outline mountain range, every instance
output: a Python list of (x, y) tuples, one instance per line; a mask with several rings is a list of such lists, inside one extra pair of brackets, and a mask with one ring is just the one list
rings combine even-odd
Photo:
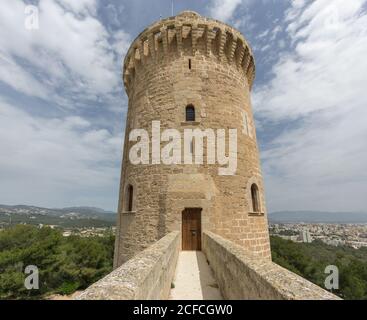
[(105, 227), (114, 226), (116, 223), (116, 213), (93, 207), (71, 207), (59, 209), (53, 208), (46, 208), (33, 206), (21, 205), (10, 206), (8, 205), (0, 205), (0, 224), (13, 224), (24, 223), (36, 225), (41, 224), (54, 225), (64, 227)]
[(268, 216), (270, 222), (275, 223), (323, 223), (346, 224), (354, 224), (367, 223), (367, 212), (335, 212), (313, 211), (280, 211), (271, 213)]
[(0, 204), (0, 213), (14, 213), (26, 215), (47, 215), (60, 217), (80, 219), (98, 219), (110, 221), (115, 221), (115, 213), (110, 211), (106, 211), (102, 209), (93, 207), (70, 207), (58, 209), (52, 208), (47, 208), (32, 206), (23, 205), (9, 206)]
[[(33, 206), (21, 205), (9, 206), (0, 204), (0, 222), (7, 223), (11, 218), (14, 223), (29, 223), (29, 222), (60, 225), (70, 225), (75, 224), (79, 226), (84, 224), (89, 225), (106, 225), (111, 226), (116, 224), (116, 212), (108, 211), (99, 208), (91, 207), (70, 207), (58, 209), (56, 208), (46, 208)], [(335, 212), (313, 211), (279, 211), (268, 214), (270, 223), (327, 223), (352, 224), (367, 223), (367, 212)]]

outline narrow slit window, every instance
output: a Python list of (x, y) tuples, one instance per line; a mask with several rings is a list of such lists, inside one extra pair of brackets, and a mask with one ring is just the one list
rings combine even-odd
[(244, 114), (244, 124), (245, 130), (247, 135), (250, 136), (249, 126), (247, 114)]
[(132, 185), (128, 185), (127, 189), (126, 200), (127, 201), (126, 210), (128, 212), (132, 212), (133, 210), (133, 204), (134, 194), (134, 190)]
[(193, 105), (188, 105), (186, 108), (186, 121), (189, 122), (194, 122), (196, 119), (195, 113), (195, 109)]
[(256, 213), (260, 213), (260, 206), (259, 191), (258, 186), (255, 184), (254, 183), (251, 187), (251, 194), (252, 200), (253, 212)]
[(190, 58), (189, 60), (189, 68), (191, 71), (192, 67), (192, 62)]

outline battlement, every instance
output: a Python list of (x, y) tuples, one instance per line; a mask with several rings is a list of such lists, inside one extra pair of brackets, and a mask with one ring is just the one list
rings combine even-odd
[(255, 77), (255, 63), (252, 51), (244, 36), (237, 30), (228, 25), (216, 20), (203, 17), (192, 11), (185, 11), (176, 16), (160, 20), (147, 28), (134, 40), (125, 58), (123, 70), (123, 78), (125, 87), (128, 93), (136, 74), (148, 64), (153, 64), (172, 60), (182, 56), (194, 57), (198, 54), (215, 59), (220, 63), (227, 64), (242, 72), (251, 88)]

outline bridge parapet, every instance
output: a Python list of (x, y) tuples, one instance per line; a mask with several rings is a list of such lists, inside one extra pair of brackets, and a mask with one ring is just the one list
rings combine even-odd
[(316, 285), (268, 260), (253, 257), (240, 246), (217, 235), (210, 232), (205, 232), (203, 238), (203, 248), (220, 288), (222, 294), (225, 299), (232, 300), (340, 300), (340, 298)]
[(171, 287), (172, 280), (174, 276), (181, 241), (180, 232), (172, 232), (150, 247), (137, 255), (105, 277), (91, 286), (75, 298), (77, 300), (163, 300), (168, 299)]

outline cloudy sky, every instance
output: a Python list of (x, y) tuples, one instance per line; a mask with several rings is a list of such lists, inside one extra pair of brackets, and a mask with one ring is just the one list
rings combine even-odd
[[(115, 210), (117, 205), (123, 135), (127, 103), (121, 80), (121, 62), (130, 42), (149, 24), (160, 18), (171, 15), (171, 0), (40, 0), (36, 1), (0, 0), (0, 204), (27, 204), (51, 207), (82, 205), (95, 206)], [(253, 101), (267, 194), (268, 211), (291, 210), (366, 211), (367, 201), (367, 0), (207, 0), (175, 0), (175, 14), (187, 9), (228, 22), (242, 31), (254, 49), (257, 66), (257, 76), (253, 91)], [(25, 29), (26, 5), (35, 4), (39, 10), (39, 30)]]

